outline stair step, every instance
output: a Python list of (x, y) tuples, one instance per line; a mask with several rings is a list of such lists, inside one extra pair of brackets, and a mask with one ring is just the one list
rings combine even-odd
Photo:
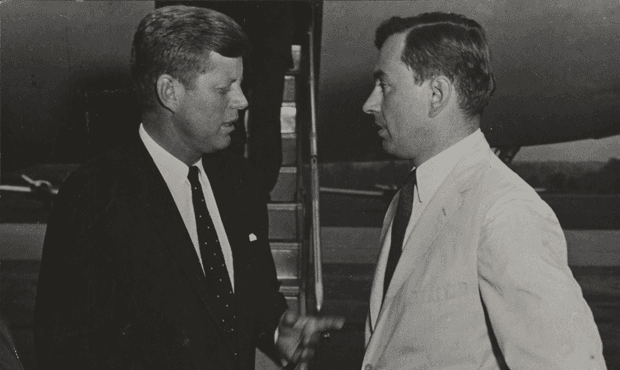
[(296, 132), (296, 104), (293, 102), (285, 102), (282, 103), (280, 119), (281, 125), (281, 133), (286, 133), (287, 134)]
[[(285, 280), (280, 288), (280, 292), (284, 295), (288, 305), (290, 309), (299, 312), (299, 298), (300, 290), (297, 285), (283, 285), (287, 282)], [(298, 284), (297, 280), (291, 280), (294, 284)]]
[(288, 167), (281, 167), (277, 182), (274, 188), (271, 193), (271, 201), (276, 202), (295, 202), (298, 185), (297, 187), (297, 167), (286, 166)]
[(284, 81), (283, 102), (295, 102), (296, 100), (296, 77), (293, 75), (286, 75)]
[(278, 240), (282, 241), (287, 240), (297, 240), (297, 222), (299, 214), (298, 214), (301, 210), (301, 205), (297, 203), (268, 203), (269, 225), (269, 236), (270, 240)]
[(300, 45), (292, 45), (291, 48), (291, 54), (293, 61), (293, 67), (286, 72), (287, 75), (292, 75), (299, 74), (300, 70), (301, 47)]
[(298, 258), (300, 254), (300, 243), (292, 242), (287, 243), (285, 242), (270, 242), (273, 257), (276, 267), (278, 279), (282, 280), (287, 279), (295, 279), (299, 278), (299, 263)]
[(297, 141), (296, 143), (297, 138), (295, 133), (282, 133), (282, 166), (289, 166), (297, 164)]

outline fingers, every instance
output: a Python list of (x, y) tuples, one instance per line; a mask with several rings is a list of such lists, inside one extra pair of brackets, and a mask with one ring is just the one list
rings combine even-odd
[(337, 330), (342, 328), (344, 324), (344, 319), (339, 317), (323, 317), (319, 318), (313, 317), (308, 319), (308, 321), (304, 327), (302, 337), (302, 344), (305, 346), (310, 346), (315, 344), (319, 342), (323, 332), (331, 330)]
[(330, 330), (338, 330), (342, 328), (345, 322), (344, 318), (340, 317), (327, 316), (329, 317), (315, 318), (316, 322), (316, 330), (320, 332)]
[(300, 330), (305, 326), (309, 319), (309, 317), (299, 315), (295, 312), (289, 310), (282, 315), (280, 322), (284, 327)]
[(281, 318), (280, 323), (279, 347), (289, 360), (295, 363), (311, 360), (315, 353), (314, 347), (320, 342), (321, 334), (326, 331), (333, 330), (337, 330), (343, 327), (345, 320), (340, 317), (324, 316), (326, 317), (319, 317), (299, 315), (294, 312), (290, 311), (284, 314)]
[(306, 362), (314, 358), (315, 352), (314, 348), (309, 347), (305, 347), (301, 352), (298, 362)]
[(294, 363), (298, 364), (302, 362), (307, 362), (314, 358), (316, 352), (314, 348), (312, 347), (298, 347), (290, 360), (293, 364)]
[(298, 316), (294, 311), (290, 310), (288, 310), (281, 316), (280, 323), (285, 326), (290, 327), (294, 325), (297, 320)]
[(303, 316), (298, 320), (298, 323), (303, 321), (303, 330), (306, 335), (310, 336), (316, 333), (319, 333), (330, 330), (338, 330), (342, 328), (344, 324), (345, 320), (340, 317), (309, 317)]

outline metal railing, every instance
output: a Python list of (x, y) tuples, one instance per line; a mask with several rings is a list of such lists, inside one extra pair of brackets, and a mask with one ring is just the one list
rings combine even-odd
[(311, 203), (312, 225), (312, 244), (314, 268), (314, 283), (317, 314), (320, 313), (323, 304), (324, 294), (322, 275), (322, 260), (320, 230), (319, 201), (320, 191), (318, 165), (317, 134), (316, 109), (316, 96), (314, 35), (315, 29), (315, 6), (313, 2), (312, 7), (310, 25), (308, 31), (308, 37), (309, 44), (308, 48), (309, 66), (310, 110), (311, 121), (310, 136), (310, 161), (311, 183)]
[(21, 178), (24, 179), (30, 186), (14, 185), (0, 185), (0, 191), (16, 192), (25, 193), (35, 193), (44, 196), (55, 196), (58, 192), (58, 188), (53, 187), (51, 183), (45, 180), (34, 180), (22, 173)]

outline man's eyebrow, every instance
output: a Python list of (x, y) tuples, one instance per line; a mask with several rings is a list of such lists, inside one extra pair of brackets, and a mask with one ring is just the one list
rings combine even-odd
[(384, 79), (386, 76), (385, 72), (381, 71), (383, 70), (378, 70), (373, 73), (373, 76), (375, 80), (381, 79)]
[(241, 83), (243, 79), (243, 77), (238, 77), (240, 78), (228, 78), (224, 81), (222, 82), (223, 86), (225, 86), (223, 85), (229, 86), (233, 84), (238, 81)]

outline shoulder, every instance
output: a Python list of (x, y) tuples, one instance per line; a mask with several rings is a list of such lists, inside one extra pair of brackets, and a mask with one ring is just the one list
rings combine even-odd
[(481, 256), (506, 261), (521, 259), (525, 256), (542, 255), (551, 254), (553, 260), (566, 262), (566, 243), (561, 226), (555, 214), (549, 205), (538, 195), (534, 189), (497, 158), (490, 158), (489, 162), (479, 180), (478, 189), (480, 194), (477, 200), (479, 205), (482, 224), (481, 235), (484, 247), (481, 251)]
[(487, 216), (500, 211), (505, 212), (533, 212), (546, 217), (553, 215), (553, 211), (534, 189), (517, 174), (491, 152), (481, 166), (480, 174), (475, 181), (474, 188), (480, 205), (486, 205)]
[(526, 213), (531, 215), (548, 219), (557, 224), (557, 220), (553, 211), (549, 205), (545, 202), (535, 190), (518, 175), (499, 160), (495, 158), (496, 165), (499, 173), (501, 173), (500, 191), (491, 211), (496, 210), (496, 212), (503, 209), (503, 212), (520, 213)]
[(119, 148), (106, 153), (92, 159), (84, 163), (68, 176), (61, 186), (59, 193), (59, 201), (68, 197), (84, 199), (86, 201), (90, 198), (98, 197), (115, 187), (126, 177), (124, 169), (128, 166), (127, 159), (128, 153), (126, 148)]

